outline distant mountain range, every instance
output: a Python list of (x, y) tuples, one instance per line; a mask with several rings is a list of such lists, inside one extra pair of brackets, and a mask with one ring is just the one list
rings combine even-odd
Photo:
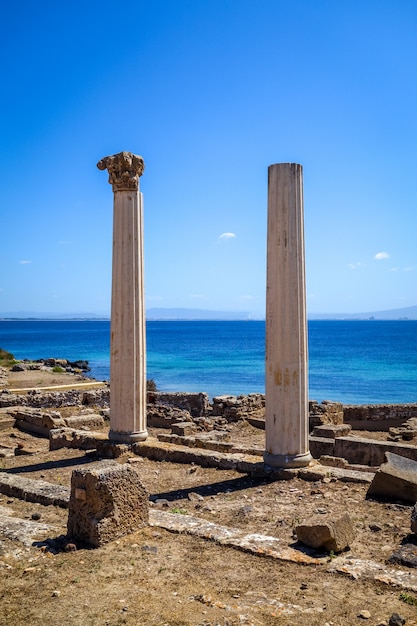
[[(146, 311), (146, 320), (172, 320), (193, 320), (244, 321), (265, 319), (262, 316), (243, 311), (238, 312), (183, 308), (151, 308)], [(312, 313), (308, 315), (308, 319), (313, 320), (417, 320), (417, 305), (413, 306), (376, 312), (354, 313)], [(14, 312), (0, 313), (0, 320), (24, 320), (108, 320), (110, 315), (86, 312), (64, 313), (36, 312), (21, 312)]]
[(202, 320), (235, 321), (242, 320), (261, 319), (261, 317), (256, 318), (248, 312), (213, 311), (213, 310), (194, 309), (182, 308), (152, 308), (147, 310), (146, 314), (147, 320)]
[(353, 314), (336, 313), (332, 314), (325, 313), (321, 314), (309, 314), (308, 318), (312, 320), (417, 320), (417, 305), (413, 306), (376, 312), (369, 312)]

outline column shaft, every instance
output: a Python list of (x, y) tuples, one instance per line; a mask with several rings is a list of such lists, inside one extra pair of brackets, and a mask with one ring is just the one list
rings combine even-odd
[(297, 467), (307, 465), (311, 460), (308, 442), (308, 382), (304, 242), (302, 165), (290, 163), (270, 165), (268, 172), (268, 216), (267, 271), (266, 340), (266, 449), (264, 457), (266, 463), (275, 467)]
[(143, 253), (143, 227), (142, 194), (134, 190), (115, 191), (114, 199), (113, 248), (111, 329), (110, 398), (110, 438), (119, 441), (143, 440), (147, 437), (146, 424), (146, 340), (144, 298)]

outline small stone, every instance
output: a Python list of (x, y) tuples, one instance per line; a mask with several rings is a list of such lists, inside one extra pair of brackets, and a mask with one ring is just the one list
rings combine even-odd
[(301, 582), (300, 589), (302, 590), (306, 590), (308, 588), (308, 584), (304, 582), (302, 584)]
[(251, 513), (253, 512), (253, 507), (250, 505), (245, 505), (241, 507), (240, 507), (236, 513), (237, 516), (240, 517), (246, 517)]
[(188, 495), (188, 499), (191, 501), (203, 501), (204, 499), (205, 498), (201, 495), (195, 492), (189, 492)]
[(58, 590), (54, 590), (51, 595), (53, 596), (51, 597), (59, 597), (61, 594), (62, 593)]
[(158, 508), (168, 508), (170, 504), (168, 500), (166, 499), (161, 498), (157, 498), (154, 502), (154, 505)]
[(31, 518), (32, 520), (37, 521), (41, 519), (41, 514), (37, 512), (33, 513), (32, 512)]
[(369, 524), (369, 529), (374, 532), (379, 532), (383, 529), (381, 525), (377, 523), (373, 523)]
[(369, 619), (371, 617), (371, 613), (367, 610), (363, 610), (359, 613), (358, 617), (364, 619)]
[(146, 545), (142, 546), (142, 551), (145, 552), (156, 554), (158, 550), (156, 546), (153, 546)]
[(401, 617), (399, 614), (395, 613), (393, 613), (390, 618), (389, 621), (389, 626), (403, 626), (406, 622), (405, 618)]
[(70, 552), (77, 551), (77, 548), (75, 544), (71, 542), (70, 542), (65, 545), (64, 550), (66, 552)]
[(388, 562), (391, 563), (397, 563), (408, 567), (417, 568), (417, 545), (413, 543), (404, 543), (389, 557)]

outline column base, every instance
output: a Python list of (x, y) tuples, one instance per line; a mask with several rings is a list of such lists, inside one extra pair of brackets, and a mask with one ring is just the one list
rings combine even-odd
[(133, 443), (143, 441), (147, 439), (148, 435), (147, 430), (134, 432), (130, 432), (116, 431), (110, 430), (109, 435), (109, 441), (117, 443)]
[(293, 468), (304, 467), (308, 465), (314, 459), (311, 455), (310, 451), (302, 454), (290, 455), (281, 455), (277, 454), (269, 453), (265, 451), (263, 456), (265, 464), (272, 467), (281, 468)]

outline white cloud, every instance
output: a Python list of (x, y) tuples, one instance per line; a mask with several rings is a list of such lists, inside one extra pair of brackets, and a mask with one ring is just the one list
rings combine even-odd
[(397, 267), (393, 267), (388, 270), (388, 271), (392, 272), (396, 272), (400, 269)]
[(18, 262), (23, 265), (30, 264), (33, 262), (30, 260), (22, 260)]
[(402, 270), (408, 272), (410, 271), (413, 271), (414, 269), (414, 267), (410, 266), (411, 267), (406, 267)]
[(380, 252), (376, 254), (375, 253), (374, 259), (377, 260), (381, 260), (390, 258), (390, 254), (386, 252)]
[(231, 232), (224, 232), (226, 233), (222, 233), (218, 238), (218, 240), (229, 240), (235, 238), (236, 238), (236, 234), (235, 234)]
[(365, 266), (365, 264), (361, 262), (357, 262), (355, 263), (350, 263), (348, 264), (348, 268), (352, 270), (358, 269)]
[(253, 296), (249, 294), (245, 295), (242, 295), (241, 298), (243, 300), (253, 300)]

